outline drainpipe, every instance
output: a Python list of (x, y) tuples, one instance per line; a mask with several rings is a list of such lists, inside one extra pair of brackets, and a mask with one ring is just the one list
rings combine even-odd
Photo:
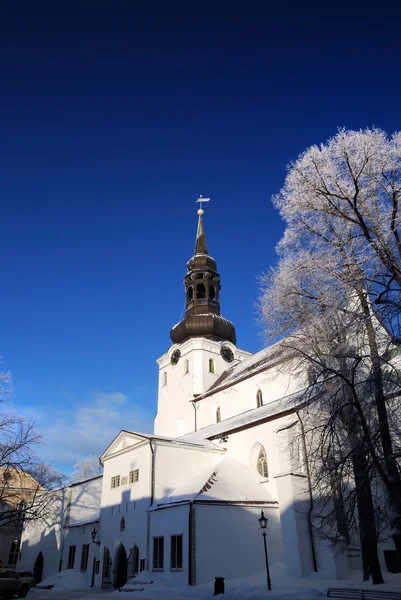
[(311, 546), (313, 565), (314, 571), (317, 572), (318, 571), (317, 564), (315, 548), (313, 536), (312, 520), (311, 516), (314, 506), (312, 488), (309, 465), (306, 443), (305, 438), (305, 431), (303, 422), (300, 416), (299, 411), (296, 411), (297, 416), (300, 424), (302, 436), (302, 441), (305, 464), (308, 484), (308, 488), (310, 500), (310, 507), (307, 516), (309, 533)]
[(193, 537), (192, 533), (193, 519), (193, 502), (189, 502), (189, 507), (188, 532), (188, 585), (193, 586), (192, 579), (192, 561), (193, 555), (192, 557)]
[[(196, 433), (197, 429), (197, 411), (196, 404), (194, 400), (192, 400), (192, 405), (194, 409), (194, 430)], [(195, 400), (198, 395), (199, 397), (199, 394), (194, 394), (194, 398)]]
[[(151, 460), (150, 479), (150, 506), (152, 506), (154, 499), (154, 488), (155, 480), (154, 482), (155, 464), (155, 457), (151, 439), (149, 439), (149, 445), (152, 456)], [(149, 561), (150, 555), (150, 515), (151, 514), (147, 513), (147, 523), (146, 546), (146, 563), (148, 572), (150, 569)]]

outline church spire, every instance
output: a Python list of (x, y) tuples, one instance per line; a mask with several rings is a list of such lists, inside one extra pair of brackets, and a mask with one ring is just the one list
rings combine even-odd
[[(184, 319), (171, 330), (170, 337), (174, 343), (181, 343), (190, 337), (203, 337), (223, 341), (229, 341), (236, 344), (235, 326), (220, 315), (219, 293), (221, 288), (216, 262), (208, 253), (203, 220), (204, 211), (201, 207), (198, 211), (198, 222), (194, 256), (188, 261), (187, 266), (188, 271), (184, 279), (184, 283), (186, 295), (186, 310)], [(210, 199), (203, 199), (201, 195), (198, 202), (206, 202)]]
[(195, 255), (200, 254), (208, 254), (208, 251), (202, 216), (204, 214), (204, 210), (200, 208), (198, 211), (198, 223), (196, 240), (195, 247)]

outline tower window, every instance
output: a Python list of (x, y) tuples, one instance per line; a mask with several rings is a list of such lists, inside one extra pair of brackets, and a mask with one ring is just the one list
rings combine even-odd
[(257, 408), (263, 406), (263, 398), (262, 393), (260, 389), (258, 389), (256, 396), (257, 404)]
[(214, 374), (216, 371), (215, 367), (215, 363), (213, 359), (209, 359), (209, 372)]
[(188, 300), (191, 302), (193, 299), (193, 288), (191, 285), (188, 289), (187, 294)]
[(184, 374), (188, 374), (189, 372), (189, 360), (185, 360), (184, 365)]
[(125, 519), (126, 518), (122, 517), (120, 523), (120, 531), (125, 531)]
[(259, 453), (257, 461), (257, 470), (261, 476), (268, 478), (268, 472), (267, 457), (265, 449), (261, 446)]
[(209, 295), (211, 300), (215, 299), (216, 295), (215, 287), (214, 286), (210, 286), (209, 291)]
[(167, 385), (167, 372), (164, 372), (162, 376), (162, 385), (165, 386)]
[(220, 423), (221, 421), (221, 410), (219, 406), (216, 411), (216, 423)]
[(200, 284), (198, 284), (196, 290), (197, 295), (197, 299), (205, 299), (206, 297), (206, 289), (204, 284), (202, 283)]

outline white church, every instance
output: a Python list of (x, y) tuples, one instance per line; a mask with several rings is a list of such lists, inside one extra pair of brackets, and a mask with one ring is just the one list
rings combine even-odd
[[(158, 404), (153, 433), (140, 433), (127, 429), (119, 432), (99, 458), (105, 470), (102, 476), (69, 486), (59, 491), (53, 522), (27, 526), (23, 534), (18, 571), (32, 570), (39, 581), (68, 568), (86, 573), (88, 584), (98, 588), (119, 587), (142, 571), (154, 572), (183, 584), (196, 585), (213, 581), (216, 576), (232, 579), (265, 571), (265, 555), (258, 522), (262, 510), (267, 518), (267, 548), (270, 568), (281, 562), (288, 577), (347, 578), (351, 570), (361, 568), (360, 550), (356, 546), (340, 552), (318, 537), (313, 528), (308, 477), (299, 453), (290, 452), (289, 437), (299, 423), (297, 409), (307, 379), (283, 374), (268, 348), (254, 355), (237, 347), (234, 325), (220, 314), (220, 278), (215, 260), (208, 252), (203, 222), (203, 210), (199, 209), (195, 251), (188, 263), (185, 279), (186, 315), (171, 331), (172, 346), (157, 361), (159, 368)], [(386, 569), (381, 551), (382, 569)]]

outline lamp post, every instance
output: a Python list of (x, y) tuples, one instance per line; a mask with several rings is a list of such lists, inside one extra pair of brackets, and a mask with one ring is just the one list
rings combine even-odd
[(270, 592), (271, 590), (271, 582), (268, 561), (267, 547), (266, 540), (267, 526), (268, 520), (264, 515), (263, 509), (261, 512), (261, 516), (258, 520), (260, 529), (262, 533), (264, 541), (264, 546), (265, 558), (267, 578), (267, 587)]

